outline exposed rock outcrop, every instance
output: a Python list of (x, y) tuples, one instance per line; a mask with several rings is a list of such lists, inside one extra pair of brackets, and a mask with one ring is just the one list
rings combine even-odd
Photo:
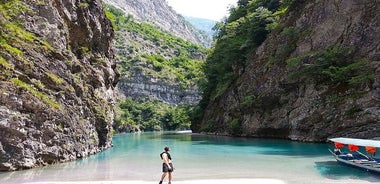
[(63, 162), (77, 159), (96, 153), (111, 146), (112, 142), (110, 129), (113, 119), (114, 89), (118, 76), (115, 70), (115, 64), (113, 52), (110, 46), (113, 35), (113, 31), (109, 21), (105, 16), (100, 0), (89, 1), (77, 0), (32, 1), (10, 0), (1, 2), (0, 25), (0, 66), (1, 70), (0, 109), (0, 171), (7, 171), (23, 169), (59, 162)]
[(165, 0), (141, 0), (137, 1), (115, 0), (103, 0), (104, 2), (112, 5), (121, 9), (128, 15), (128, 14), (132, 15), (135, 20), (151, 22), (158, 26), (169, 33), (173, 34), (179, 37), (194, 43), (207, 47), (211, 46), (212, 39), (209, 35), (202, 33), (198, 30), (194, 28), (191, 24), (187, 23), (184, 18), (175, 12), (168, 4)]
[(154, 78), (152, 76), (145, 74), (140, 70), (134, 70), (136, 71), (131, 71), (132, 73), (131, 77), (127, 78), (121, 79), (117, 86), (121, 93), (133, 99), (147, 98), (153, 100), (158, 100), (166, 103), (172, 105), (184, 105), (195, 104), (199, 102), (201, 97), (199, 93), (199, 89), (195, 85), (189, 88), (185, 89), (181, 88), (178, 84), (175, 83), (171, 84), (163, 79), (159, 78)]
[[(305, 141), (325, 141), (327, 137), (340, 136), (363, 138), (379, 137), (380, 133), (380, 16), (380, 4), (372, 0), (357, 1), (353, 0), (336, 1), (332, 0), (320, 0), (318, 1), (298, 1), (287, 16), (283, 18), (280, 24), (281, 29), (275, 30), (259, 48), (250, 60), (239, 79), (222, 95), (208, 105), (203, 121), (197, 128), (201, 128), (213, 124), (212, 131), (217, 133), (259, 137), (274, 137)], [(364, 61), (359, 63), (371, 63), (361, 71), (375, 77), (369, 82), (353, 87), (339, 82), (319, 81), (317, 76), (313, 78), (300, 74), (301, 77), (290, 79), (292, 74), (303, 68), (313, 66), (324, 61), (323, 59), (335, 61), (333, 57), (339, 57), (344, 62)], [(288, 64), (292, 61), (297, 61), (303, 64), (292, 69)], [(289, 32), (284, 32), (285, 28), (294, 30), (293, 37), (289, 37)], [(345, 70), (345, 76), (350, 75), (349, 70)], [(333, 71), (338, 68), (330, 68), (325, 71)], [(342, 54), (340, 49), (349, 48)]]

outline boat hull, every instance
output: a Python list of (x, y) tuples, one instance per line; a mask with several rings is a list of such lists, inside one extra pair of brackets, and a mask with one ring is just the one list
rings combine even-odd
[(345, 165), (348, 166), (362, 170), (376, 174), (380, 174), (380, 167), (379, 163), (375, 162), (363, 161), (359, 161), (355, 162), (355, 160), (348, 160), (340, 158), (339, 155), (332, 153), (335, 158), (337, 161), (337, 162)]

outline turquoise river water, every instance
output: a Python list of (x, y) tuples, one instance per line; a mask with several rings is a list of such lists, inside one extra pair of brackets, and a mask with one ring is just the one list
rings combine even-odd
[(96, 155), (73, 162), (59, 164), (27, 170), (7, 173), (0, 173), (0, 183), (4, 184), (41, 182), (46, 183), (82, 181), (125, 181), (125, 183), (138, 180), (147, 181), (158, 181), (161, 174), (161, 160), (159, 156), (165, 146), (170, 146), (174, 165), (174, 181), (180, 181), (204, 179), (264, 178), (270, 178), (277, 179), (289, 184), (308, 183), (380, 183), (380, 177), (366, 172), (338, 164), (328, 151), (329, 144), (301, 143), (282, 140), (243, 138), (236, 138), (195, 134), (144, 133), (138, 134), (121, 134), (114, 136), (113, 141), (114, 147)]

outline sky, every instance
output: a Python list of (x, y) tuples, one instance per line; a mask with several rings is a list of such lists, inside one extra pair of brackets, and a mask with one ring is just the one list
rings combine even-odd
[(228, 10), (231, 5), (236, 5), (237, 0), (166, 0), (171, 7), (178, 13), (184, 16), (189, 16), (193, 17), (202, 18), (218, 21), (222, 20), (224, 17), (228, 15)]

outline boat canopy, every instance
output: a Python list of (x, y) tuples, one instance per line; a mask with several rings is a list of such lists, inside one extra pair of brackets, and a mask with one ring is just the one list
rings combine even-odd
[(350, 145), (353, 145), (366, 147), (375, 147), (380, 148), (380, 140), (373, 140), (365, 139), (347, 138), (331, 138), (329, 140), (335, 143), (337, 142), (338, 143)]

